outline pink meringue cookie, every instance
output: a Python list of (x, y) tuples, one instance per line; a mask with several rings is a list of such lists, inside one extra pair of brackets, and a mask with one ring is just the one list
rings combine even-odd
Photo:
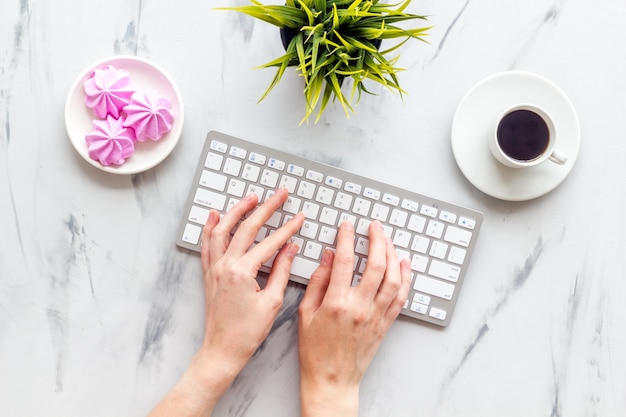
[(103, 119), (109, 114), (116, 118), (119, 118), (121, 111), (129, 102), (134, 90), (129, 87), (129, 71), (122, 69), (118, 70), (114, 66), (110, 65), (103, 69), (95, 69), (89, 79), (83, 84), (85, 95), (85, 103), (88, 108), (93, 109), (97, 117)]
[(86, 135), (85, 139), (88, 145), (88, 153), (91, 158), (100, 162), (103, 166), (113, 165), (122, 165), (134, 152), (135, 135), (133, 130), (123, 126), (124, 117), (117, 119), (110, 115), (104, 120), (93, 120), (94, 131)]
[(152, 90), (143, 92), (137, 91), (131, 96), (130, 104), (123, 109), (126, 116), (124, 126), (132, 128), (135, 132), (136, 137), (139, 142), (143, 142), (148, 139), (158, 141), (163, 135), (171, 130), (174, 117), (171, 108), (171, 104), (169, 99)]

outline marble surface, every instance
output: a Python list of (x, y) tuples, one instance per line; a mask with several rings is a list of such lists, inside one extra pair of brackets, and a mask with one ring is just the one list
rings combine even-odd
[[(428, 15), (433, 26), (428, 43), (411, 42), (402, 49), (400, 82), (409, 94), (403, 99), (376, 87), (377, 97), (364, 97), (349, 121), (339, 107), (330, 108), (319, 123), (297, 127), (304, 110), (301, 79), (290, 73), (263, 103), (257, 104), (274, 71), (253, 69), (282, 52), (276, 28), (231, 12), (217, 11), (213, 7), (247, 3), (238, 1), (88, 1), (3, 0), (0, 13), (0, 416), (142, 416), (150, 409), (178, 378), (202, 339), (203, 306), (199, 258), (174, 247), (175, 234), (198, 153), (208, 130), (214, 129), (352, 170), (483, 211), (485, 222), (452, 323), (443, 330), (400, 319), (394, 325), (367, 374), (361, 392), (361, 416), (626, 416), (626, 143), (621, 123), (626, 112), (626, 3), (621, 0), (413, 1), (410, 11)], [(463, 177), (451, 153), (450, 134), (454, 110), (465, 93), (482, 78), (506, 70), (528, 70), (552, 80), (568, 95), (579, 115), (582, 132), (581, 153), (569, 177), (554, 191), (536, 200), (515, 203), (497, 200), (478, 191)], [(63, 118), (64, 100), (74, 78), (92, 62), (117, 53), (135, 55), (152, 60), (171, 74), (182, 92), (186, 114), (182, 139), (170, 157), (153, 169), (133, 176), (117, 176), (98, 171), (77, 155), (66, 136)], [(293, 416), (299, 414), (296, 310), (303, 288), (291, 284), (275, 329), (216, 408), (215, 416)]]

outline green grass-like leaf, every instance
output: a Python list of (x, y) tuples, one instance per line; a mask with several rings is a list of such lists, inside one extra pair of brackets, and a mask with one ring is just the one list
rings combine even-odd
[[(319, 121), (332, 98), (340, 103), (347, 117), (354, 111), (352, 103), (360, 101), (362, 93), (373, 94), (365, 87), (365, 81), (378, 83), (401, 96), (407, 93), (399, 86), (398, 73), (404, 70), (395, 66), (398, 56), (388, 59), (388, 55), (394, 53), (410, 39), (423, 41), (431, 27), (406, 27), (407, 22), (427, 20), (426, 16), (406, 13), (411, 0), (404, 0), (397, 3), (386, 3), (379, 0), (285, 0), (283, 5), (264, 5), (258, 0), (251, 0), (251, 5), (219, 9), (238, 11), (281, 28), (295, 29), (297, 33), (291, 40), (284, 55), (260, 66), (260, 68), (277, 67), (276, 73), (271, 83), (259, 101), (263, 100), (280, 81), (288, 67), (293, 67), (303, 79), (306, 104), (305, 114), (301, 123), (305, 121), (318, 109), (315, 121)], [(397, 38), (397, 43), (383, 50), (379, 50), (380, 41)], [(342, 91), (342, 86), (349, 79), (352, 84), (349, 100)]]

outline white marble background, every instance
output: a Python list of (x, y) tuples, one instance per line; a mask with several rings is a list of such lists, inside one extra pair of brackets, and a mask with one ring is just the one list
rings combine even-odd
[[(410, 11), (429, 15), (433, 26), (428, 44), (413, 42), (403, 47), (401, 84), (410, 94), (403, 100), (379, 88), (379, 97), (365, 97), (348, 121), (339, 107), (330, 109), (319, 124), (297, 127), (304, 110), (300, 81), (291, 73), (263, 103), (256, 104), (274, 72), (252, 69), (282, 52), (276, 29), (234, 13), (217, 11), (213, 7), (247, 3), (242, 1), (3, 0), (0, 6), (0, 416), (144, 416), (177, 379), (201, 341), (203, 304), (199, 260), (174, 246), (175, 233), (198, 153), (208, 130), (215, 129), (320, 160), (483, 211), (486, 220), (452, 324), (444, 331), (401, 319), (394, 326), (365, 378), (362, 393), (361, 416), (625, 416), (626, 412), (626, 145), (623, 122), (626, 111), (626, 4), (623, 0), (413, 1)], [(579, 160), (567, 180), (553, 192), (537, 200), (520, 203), (498, 201), (479, 192), (459, 173), (450, 150), (450, 125), (457, 103), (470, 87), (489, 74), (514, 69), (533, 71), (556, 82), (572, 100), (582, 123), (582, 146)], [(77, 74), (92, 62), (114, 54), (133, 54), (155, 61), (176, 79), (185, 101), (186, 119), (181, 143), (164, 163), (144, 174), (121, 177), (100, 172), (78, 157), (64, 132), (63, 109), (66, 92)], [(298, 377), (295, 310), (303, 289), (294, 285), (288, 288), (286, 305), (270, 337), (221, 402), (215, 416), (298, 416)]]

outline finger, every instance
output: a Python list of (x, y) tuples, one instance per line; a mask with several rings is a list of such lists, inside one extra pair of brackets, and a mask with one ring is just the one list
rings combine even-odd
[(391, 304), (383, 316), (383, 320), (388, 328), (395, 321), (402, 309), (404, 304), (406, 301), (410, 290), (411, 282), (411, 265), (409, 259), (405, 259), (400, 263), (401, 281), (401, 285), (396, 297)]
[(328, 292), (333, 295), (338, 295), (350, 288), (353, 276), (354, 264), (354, 225), (349, 221), (344, 221), (340, 226), (337, 238), (336, 252), (335, 252)]
[(376, 295), (374, 299), (375, 304), (384, 312), (387, 310), (392, 302), (397, 296), (401, 286), (402, 280), (400, 265), (394, 245), (389, 238), (385, 238), (385, 246), (386, 244), (385, 252), (387, 267), (384, 276)]
[(211, 258), (218, 259), (225, 253), (228, 248), (231, 239), (230, 234), (232, 230), (243, 217), (247, 213), (254, 209), (257, 205), (258, 199), (257, 195), (253, 193), (244, 198), (230, 209), (222, 218), (218, 225), (213, 229), (211, 246), (209, 249)]
[(298, 251), (298, 245), (291, 243), (284, 246), (279, 252), (273, 264), (272, 269), (269, 275), (267, 283), (263, 291), (275, 302), (278, 307), (282, 304), (284, 294), (290, 275), (291, 266), (294, 258)]
[(264, 239), (241, 257), (242, 261), (252, 266), (257, 272), (263, 263), (272, 257), (300, 228), (304, 220), (304, 215), (299, 213), (291, 219), (291, 220)]
[(387, 244), (382, 225), (379, 221), (374, 221), (370, 224), (369, 231), (369, 246), (367, 264), (360, 283), (359, 282), (358, 291), (369, 300), (373, 300), (377, 294), (386, 272), (388, 255)]
[(260, 206), (244, 221), (241, 224), (232, 238), (228, 250), (235, 255), (241, 255), (245, 253), (252, 244), (259, 230), (272, 215), (285, 201), (288, 197), (288, 192), (286, 188), (282, 187), (275, 192), (267, 201)]
[(211, 234), (213, 230), (220, 220), (220, 216), (218, 212), (214, 210), (211, 210), (208, 217), (203, 229), (202, 233), (201, 246), (201, 261), (203, 273), (204, 276), (209, 269), (211, 264), (211, 260), (209, 255), (209, 251), (211, 246)]
[(333, 264), (334, 254), (330, 249), (324, 249), (320, 265), (312, 274), (309, 281), (303, 298), (300, 305), (300, 312), (316, 311), (321, 305), (328, 288)]

